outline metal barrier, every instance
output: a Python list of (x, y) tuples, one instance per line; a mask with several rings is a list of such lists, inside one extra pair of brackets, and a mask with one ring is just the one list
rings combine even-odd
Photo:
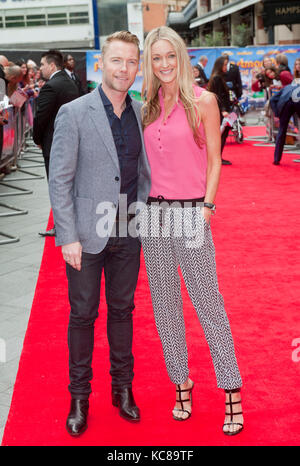
[[(36, 159), (41, 157), (41, 152), (31, 143), (32, 123), (32, 111), (31, 107), (29, 110), (30, 102), (26, 102), (21, 109), (11, 106), (7, 107), (8, 122), (5, 126), (0, 126), (0, 185), (9, 189), (0, 193), (0, 197), (12, 196), (28, 194), (32, 194), (32, 191), (10, 183), (32, 179), (40, 179), (45, 177), (28, 171), (27, 168), (44, 166), (43, 161)], [(0, 202), (0, 206), (2, 210), (0, 217), (8, 217), (18, 215), (24, 215), (28, 213), (28, 210), (24, 210), (14, 206)], [(0, 237), (6, 238), (0, 241), (0, 245), (19, 241), (19, 238), (0, 231)], [(12, 171), (15, 172), (25, 173), (26, 177), (14, 177), (8, 176)], [(23, 164), (23, 161), (28, 162), (36, 162), (33, 165)], [(27, 157), (28, 153), (32, 153), (31, 157)]]

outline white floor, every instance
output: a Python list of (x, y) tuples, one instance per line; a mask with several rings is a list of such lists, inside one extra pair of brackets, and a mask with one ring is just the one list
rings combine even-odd
[[(0, 244), (0, 444), (2, 440), (5, 425), (9, 411), (13, 389), (17, 372), (25, 334), (29, 317), (45, 241), (37, 233), (46, 229), (50, 210), (50, 204), (48, 194), (48, 187), (43, 160), (37, 153), (30, 153), (29, 150), (35, 151), (35, 147), (29, 147), (17, 164), (32, 173), (43, 176), (43, 179), (36, 179), (20, 180), (31, 175), (16, 170), (12, 172), (0, 181), (0, 203), (18, 208), (28, 212), (27, 214), (14, 216), (0, 216), (0, 232), (19, 238), (18, 242), (7, 244)], [(10, 195), (19, 191), (2, 184), (4, 183), (31, 191), (32, 194)], [(0, 214), (13, 211), (0, 205)], [(0, 234), (0, 241), (7, 239)], [(32, 158), (30, 161), (23, 158)], [(19, 181), (10, 181), (17, 178)]]

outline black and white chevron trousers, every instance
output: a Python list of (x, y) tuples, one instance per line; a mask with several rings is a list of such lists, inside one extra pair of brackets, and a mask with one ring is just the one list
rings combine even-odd
[(191, 300), (203, 329), (210, 351), (214, 366), (218, 388), (232, 389), (241, 387), (242, 382), (236, 359), (231, 331), (222, 296), (219, 292), (215, 260), (215, 250), (210, 228), (203, 216), (200, 207), (169, 207), (163, 208), (152, 204), (143, 210), (139, 217), (141, 238), (152, 300), (156, 325), (161, 341), (167, 370), (171, 381), (176, 384), (183, 384), (189, 376), (188, 359), (180, 282), (178, 271), (179, 265)]

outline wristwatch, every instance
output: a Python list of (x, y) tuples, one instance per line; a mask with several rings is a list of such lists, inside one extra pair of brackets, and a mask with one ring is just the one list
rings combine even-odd
[(204, 202), (204, 207), (206, 207), (210, 209), (211, 211), (215, 212), (216, 208), (216, 205), (212, 203), (210, 203)]

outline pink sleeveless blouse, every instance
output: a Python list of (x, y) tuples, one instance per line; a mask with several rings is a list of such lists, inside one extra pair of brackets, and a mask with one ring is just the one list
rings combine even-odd
[[(200, 125), (200, 134), (203, 142), (201, 149), (196, 143), (193, 137), (193, 133), (189, 125), (184, 108), (180, 100), (174, 107), (164, 123), (164, 105), (161, 87), (159, 90), (159, 98), (161, 109), (161, 113), (158, 119), (147, 127), (144, 132), (145, 145), (151, 169), (151, 190), (149, 195), (152, 197), (157, 197), (161, 195), (166, 199), (191, 199), (204, 197), (206, 192), (206, 184), (207, 154), (205, 140), (205, 134), (202, 121)], [(199, 86), (195, 86), (195, 95), (200, 96), (203, 91)]]

